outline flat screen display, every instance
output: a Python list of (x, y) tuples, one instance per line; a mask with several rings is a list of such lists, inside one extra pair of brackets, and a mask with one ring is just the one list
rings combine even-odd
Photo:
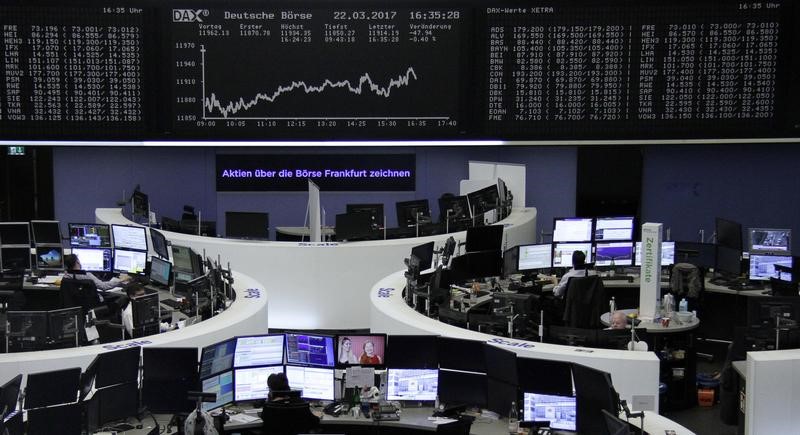
[(337, 336), (337, 366), (349, 366), (353, 365), (370, 366), (383, 366), (385, 362), (386, 335), (374, 334), (372, 335), (343, 335)]
[(17, 245), (21, 245), (30, 246), (30, 241), (29, 222), (0, 222), (0, 245), (6, 246)]
[(93, 272), (111, 272), (113, 263), (112, 249), (108, 248), (93, 248), (73, 247), (70, 252), (76, 255), (80, 261), (82, 270)]
[(299, 366), (286, 366), (286, 373), (291, 390), (302, 390), (301, 397), (305, 399), (322, 400), (334, 400), (334, 369), (330, 368), (298, 367)]
[(0, 260), (2, 263), (1, 270), (15, 270), (30, 269), (31, 260), (30, 247), (25, 246), (23, 247), (4, 247), (0, 248)]
[(202, 402), (202, 410), (207, 411), (212, 410), (233, 402), (234, 398), (234, 388), (233, 375), (232, 371), (227, 371), (221, 374), (202, 380), (202, 391), (208, 393), (216, 393), (216, 400), (213, 402)]
[(128, 226), (118, 225), (111, 225), (114, 245), (115, 248), (129, 249), (134, 250), (147, 251), (148, 247), (145, 227)]
[(752, 252), (774, 252), (786, 254), (790, 253), (791, 245), (791, 229), (777, 229), (751, 228), (748, 230), (749, 236), (749, 250)]
[(519, 254), (517, 271), (523, 271), (552, 268), (552, 244), (535, 244), (533, 245), (523, 245), (519, 247)]
[[(669, 241), (671, 242), (662, 242), (661, 251), (661, 266), (669, 266), (674, 264), (675, 260), (675, 242)], [(635, 256), (634, 265), (639, 266), (642, 264), (642, 247), (641, 242), (636, 242), (635, 249)]]
[(596, 243), (595, 260), (595, 266), (629, 266), (633, 264), (633, 242), (627, 241), (629, 242), (600, 242)]
[(553, 242), (588, 242), (592, 240), (592, 234), (593, 218), (556, 218), (554, 221)]
[(276, 366), (249, 368), (234, 369), (234, 400), (238, 402), (243, 401), (265, 399), (268, 397), (269, 391), (267, 381), (269, 376), (275, 373), (282, 373), (285, 368), (281, 365)]
[(150, 274), (149, 276), (150, 280), (159, 284), (166, 286), (170, 284), (170, 280), (172, 267), (172, 263), (157, 257), (152, 257), (151, 260)]
[(70, 242), (70, 246), (77, 247), (108, 248), (112, 247), (109, 224), (91, 224), (69, 223), (68, 226)]
[(60, 270), (64, 268), (63, 263), (63, 249), (60, 247), (36, 247), (36, 261), (38, 269), (47, 270)]
[(61, 235), (58, 221), (31, 221), (31, 226), (33, 238), (35, 244), (54, 244), (61, 245)]
[(600, 217), (596, 218), (595, 223), (594, 237), (595, 241), (624, 241), (633, 239), (634, 219), (631, 215), (624, 217)]
[(258, 336), (238, 337), (236, 341), (236, 349), (234, 357), (234, 367), (238, 368), (258, 366), (283, 364), (284, 342), (284, 334), (275, 334), (273, 335), (264, 335)]
[(326, 336), (295, 333), (286, 333), (286, 359), (288, 364), (305, 365), (327, 367), (333, 367), (335, 362), (334, 353), (334, 344), (332, 336)]
[(586, 256), (586, 263), (592, 263), (592, 243), (557, 243), (553, 245), (553, 252), (552, 263), (553, 267), (572, 267), (572, 256), (574, 251), (582, 251)]
[(750, 254), (749, 263), (749, 280), (765, 281), (769, 281), (770, 278), (778, 278), (778, 274), (775, 268), (776, 264), (791, 268), (793, 263), (791, 256), (768, 255), (754, 254)]
[(524, 404), (523, 413), (523, 420), (538, 422), (548, 421), (551, 429), (574, 431), (577, 429), (577, 415), (576, 398), (573, 396), (565, 396), (551, 395), (523, 392), (523, 399)]
[(114, 271), (119, 272), (123, 272), (133, 274), (143, 274), (146, 266), (147, 255), (147, 251), (137, 251), (122, 249), (114, 249)]
[(167, 241), (164, 235), (160, 232), (151, 228), (149, 231), (151, 240), (153, 247), (155, 253), (162, 258), (167, 259), (169, 258), (168, 245)]
[(435, 401), (438, 391), (438, 369), (393, 369), (391, 368), (387, 370), (387, 400), (420, 401)]
[(231, 339), (202, 348), (200, 367), (200, 377), (203, 378), (229, 370), (233, 367), (233, 361), (236, 344), (235, 340)]

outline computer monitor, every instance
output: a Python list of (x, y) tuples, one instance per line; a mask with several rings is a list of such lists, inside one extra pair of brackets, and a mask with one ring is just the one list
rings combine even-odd
[(716, 245), (716, 259), (714, 271), (720, 273), (736, 276), (741, 275), (741, 265), (742, 251), (740, 250), (721, 245)]
[(76, 402), (78, 397), (78, 391), (80, 380), (81, 368), (69, 368), (60, 370), (28, 374), (25, 390), (25, 394), (24, 409), (30, 409)]
[(134, 333), (135, 338), (159, 333), (160, 315), (159, 293), (152, 293), (130, 298), (130, 303), (132, 306), (132, 313)]
[(142, 404), (147, 407), (149, 411), (156, 413), (165, 413), (188, 412), (195, 408), (195, 402), (187, 398), (187, 391), (196, 391), (201, 387), (198, 374), (197, 348), (143, 347), (142, 352)]
[(531, 392), (523, 392), (523, 421), (534, 422), (541, 422), (548, 421), (550, 429), (573, 431), (577, 430), (577, 406), (576, 397), (570, 395), (566, 396), (542, 394)]
[(131, 196), (131, 200), (132, 212), (133, 216), (140, 217), (149, 218), (149, 202), (148, 195), (136, 189)]
[(433, 335), (392, 335), (389, 337), (386, 355), (386, 367), (413, 369), (433, 369), (438, 368), (438, 359), (437, 336)]
[(139, 374), (140, 353), (141, 348), (137, 346), (129, 348), (102, 353), (97, 356), (92, 364), (94, 367), (94, 384), (95, 388), (102, 388), (118, 384), (138, 382)]
[(73, 247), (111, 248), (110, 226), (106, 224), (95, 224), (69, 223), (68, 228), (70, 240), (70, 245)]
[(501, 251), (480, 251), (467, 253), (452, 258), (450, 265), (450, 275), (453, 281), (462, 281), (479, 278), (494, 277), (502, 275), (503, 261)]
[(16, 410), (23, 374), (18, 374), (0, 387), (0, 419), (4, 419), (7, 415)]
[(26, 246), (21, 247), (4, 247), (0, 248), (0, 262), (2, 271), (23, 271), (27, 269), (31, 269), (31, 260), (30, 247)]
[(396, 204), (396, 210), (398, 227), (402, 227), (415, 226), (419, 220), (419, 224), (431, 222), (431, 214), (428, 199), (420, 199), (422, 200), (417, 200), (398, 202)]
[(201, 378), (206, 378), (229, 370), (233, 368), (233, 361), (236, 348), (236, 339), (231, 339), (220, 342), (204, 347), (201, 352), (200, 369), (199, 374)]
[(85, 406), (87, 428), (90, 433), (94, 433), (99, 429), (105, 427), (109, 423), (137, 416), (139, 412), (139, 398), (138, 383), (131, 382), (98, 389), (89, 401), (81, 404)]
[(544, 394), (567, 396), (571, 395), (573, 390), (573, 383), (570, 363), (563, 361), (528, 358), (517, 357), (517, 368), (518, 384), (522, 391), (535, 391)]
[(743, 249), (742, 236), (742, 227), (740, 223), (717, 217), (715, 221), (716, 244), (722, 246), (734, 249), (741, 251)]
[(749, 279), (759, 281), (768, 281), (772, 278), (778, 278), (778, 274), (775, 269), (775, 265), (780, 265), (791, 268), (793, 263), (792, 256), (755, 254), (751, 253), (749, 257)]
[(512, 402), (517, 403), (519, 399), (518, 394), (518, 389), (516, 384), (507, 383), (492, 377), (487, 377), (487, 409), (501, 415), (508, 415)]
[(438, 391), (438, 377), (439, 373), (438, 369), (401, 369), (389, 368), (387, 371), (387, 400), (414, 401), (435, 401)]
[(570, 242), (588, 242), (592, 240), (593, 218), (580, 218), (575, 217), (571, 218), (554, 218), (553, 243)]
[(61, 239), (59, 221), (41, 220), (34, 220), (30, 221), (34, 244), (50, 244), (61, 245), (62, 240)]
[(776, 327), (776, 319), (780, 319), (782, 326), (790, 326), (790, 322), (786, 321), (800, 322), (800, 297), (793, 296), (789, 297), (751, 297), (747, 298), (747, 326), (754, 327), (762, 326), (772, 328)]
[(468, 228), (466, 235), (466, 252), (495, 251), (500, 251), (502, 247), (503, 235), (503, 225), (492, 225), (488, 226), (484, 226)]
[(332, 336), (290, 332), (286, 334), (286, 358), (287, 364), (304, 365), (326, 367), (333, 367), (335, 363), (334, 341)]
[(370, 334), (368, 335), (340, 335), (336, 337), (337, 345), (337, 351), (336, 366), (342, 368), (357, 365), (368, 367), (374, 367), (379, 368), (385, 366), (386, 350), (386, 334)]
[(518, 385), (517, 368), (517, 358), (516, 353), (497, 346), (487, 344), (483, 346), (484, 352), (484, 358), (487, 376), (509, 384)]
[(534, 244), (532, 245), (523, 245), (519, 246), (519, 254), (517, 266), (517, 270), (521, 272), (532, 270), (548, 269), (552, 267), (552, 244)]
[(348, 241), (365, 240), (373, 238), (373, 230), (372, 221), (370, 215), (365, 213), (347, 213), (343, 214), (337, 214), (335, 218), (335, 232), (337, 241)]
[(437, 343), (439, 359), (439, 367), (453, 370), (486, 373), (485, 354), (484, 348), (486, 344), (482, 341), (452, 338), (439, 336), (437, 339)]
[(237, 337), (234, 358), (234, 367), (239, 368), (270, 365), (276, 365), (283, 364), (284, 360), (284, 334), (268, 334), (255, 336)]
[(269, 213), (255, 212), (247, 212), (225, 211), (225, 236), (229, 238), (238, 238), (260, 240), (269, 240)]
[[(675, 263), (676, 247), (676, 242), (670, 241), (666, 242), (662, 242), (661, 249), (661, 267), (670, 266)], [(642, 257), (642, 247), (641, 242), (636, 242), (635, 249), (635, 256), (633, 266), (641, 266), (642, 262), (641, 255)], [(712, 268), (713, 265), (707, 266)]]
[(202, 380), (202, 391), (206, 393), (212, 393), (216, 394), (216, 400), (213, 402), (203, 402), (201, 408), (205, 411), (209, 411), (226, 405), (234, 401), (234, 378), (232, 370), (227, 371), (219, 374)]
[(131, 274), (143, 274), (146, 268), (147, 256), (147, 252), (123, 249), (114, 249), (114, 271)]
[[(8, 311), (6, 317), (10, 328), (6, 331), (8, 338), (22, 345), (20, 350), (35, 350), (43, 348), (46, 344), (48, 332), (47, 327), (47, 311)], [(10, 342), (9, 347), (13, 346)]]
[(438, 381), (438, 394), (440, 402), (445, 403), (448, 407), (456, 405), (466, 405), (470, 407), (486, 408), (487, 404), (487, 383), (488, 379), (485, 374), (440, 369)]
[[(681, 262), (693, 264), (700, 268), (709, 269), (715, 267), (716, 257), (716, 244), (679, 241), (675, 243), (675, 262)], [(641, 262), (637, 262), (639, 265)]]
[(791, 253), (791, 229), (778, 229), (756, 228), (748, 228), (749, 240), (749, 251), (760, 253), (774, 253), (786, 255)]
[(114, 247), (118, 249), (125, 249), (143, 251), (147, 251), (148, 249), (146, 227), (130, 226), (111, 224)]
[(31, 243), (29, 226), (29, 222), (0, 222), (0, 245), (5, 246), (22, 246), (22, 245), (30, 247)]
[(370, 222), (371, 228), (377, 229), (383, 227), (384, 219), (384, 209), (383, 204), (346, 204), (346, 214), (361, 213), (366, 213), (370, 218)]
[(240, 368), (234, 370), (234, 401), (239, 402), (255, 400), (262, 400), (268, 398), (269, 390), (267, 381), (269, 376), (275, 373), (284, 373), (284, 365), (278, 365), (276, 366)]
[(202, 275), (202, 266), (198, 255), (190, 248), (176, 245), (172, 245), (172, 251), (173, 267), (176, 272), (183, 272), (197, 276)]
[(599, 242), (618, 241), (627, 241), (633, 239), (634, 229), (634, 216), (622, 216), (620, 217), (598, 217), (595, 219), (594, 240)]
[(113, 257), (111, 248), (93, 248), (73, 247), (70, 252), (77, 256), (81, 264), (81, 269), (85, 271), (96, 272), (111, 272), (113, 268)]
[(169, 259), (168, 242), (163, 233), (151, 228), (149, 229), (151, 241), (153, 248), (154, 252), (160, 257), (164, 259)]
[(80, 327), (80, 320), (83, 315), (81, 307), (70, 307), (68, 308), (53, 310), (48, 312), (48, 334), (50, 341), (55, 342), (69, 341), (75, 343), (75, 338), (79, 331)]
[(573, 363), (572, 368), (577, 406), (577, 429), (579, 433), (605, 433), (606, 428), (602, 410), (617, 414), (619, 397), (613, 387), (610, 374), (606, 372), (579, 364)]
[(64, 269), (63, 254), (63, 248), (59, 247), (48, 247), (38, 246), (35, 248), (36, 252), (36, 261), (37, 269), (44, 270), (56, 270), (61, 271)]
[(633, 263), (633, 242), (629, 241), (623, 242), (596, 242), (595, 261), (595, 266), (631, 266)]
[(169, 286), (171, 284), (172, 272), (172, 263), (157, 257), (151, 257), (151, 262), (149, 278), (152, 282), (165, 286)]
[(586, 256), (585, 263), (592, 263), (592, 243), (555, 243), (553, 247), (552, 263), (553, 267), (572, 267), (572, 256), (574, 251), (582, 251)]
[(449, 216), (450, 222), (454, 222), (466, 220), (470, 218), (470, 211), (467, 196), (450, 196), (448, 197), (442, 197), (438, 199), (440, 213), (440, 217), (439, 221), (443, 223), (446, 222)]
[(489, 211), (497, 209), (500, 205), (500, 201), (497, 184), (492, 185), (467, 194), (468, 203), (471, 213), (475, 216), (481, 215)]
[(334, 400), (334, 368), (304, 367), (286, 365), (286, 375), (288, 379), (291, 390), (302, 390), (301, 398), (313, 400)]
[(416, 256), (419, 260), (419, 270), (424, 271), (430, 269), (432, 266), (433, 257), (434, 253), (434, 242), (429, 242), (413, 247), (411, 251), (411, 255)]

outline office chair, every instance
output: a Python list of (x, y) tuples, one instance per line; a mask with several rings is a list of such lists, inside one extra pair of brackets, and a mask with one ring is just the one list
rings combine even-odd
[(593, 275), (594, 276), (574, 277), (570, 278), (567, 284), (566, 294), (564, 298), (565, 304), (563, 317), (564, 325), (575, 328), (602, 328), (600, 317), (607, 307), (604, 286), (599, 276)]
[(436, 432), (437, 434), (452, 435), (469, 435), (472, 422), (468, 420), (456, 420), (458, 421), (438, 425)]
[(319, 427), (319, 419), (311, 413), (310, 408), (308, 403), (292, 403), (288, 404), (284, 403), (266, 402), (262, 410), (261, 417), (263, 422), (262, 429), (262, 434), (277, 435), (295, 435), (301, 433), (307, 433)]
[(774, 278), (770, 278), (770, 284), (772, 295), (776, 297), (796, 297), (800, 296), (798, 292), (798, 284), (795, 282), (784, 281), (779, 279)]
[(609, 435), (630, 435), (629, 424), (625, 421), (607, 411), (606, 409), (601, 410), (605, 420)]
[(60, 286), (60, 292), (61, 308), (66, 308), (76, 306), (80, 306), (84, 315), (90, 310), (102, 304), (97, 293), (97, 289), (95, 283), (89, 279), (82, 279), (63, 277)]

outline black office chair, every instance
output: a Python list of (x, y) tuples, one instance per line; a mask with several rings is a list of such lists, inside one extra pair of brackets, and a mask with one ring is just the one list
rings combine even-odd
[(437, 426), (436, 434), (453, 435), (469, 435), (472, 422), (469, 420), (461, 419), (450, 423), (441, 424)]
[(631, 433), (628, 423), (604, 409), (601, 410), (605, 420), (609, 435), (630, 435)]
[(90, 310), (102, 304), (97, 292), (96, 284), (91, 279), (82, 279), (63, 277), (60, 286), (61, 309), (76, 306), (80, 306), (84, 314)]
[(269, 435), (296, 435), (300, 433), (309, 433), (319, 428), (319, 419), (311, 413), (309, 403), (292, 403), (266, 402), (262, 410), (261, 417), (263, 422), (262, 429), (262, 434)]
[(573, 277), (568, 280), (566, 292), (564, 299), (565, 301), (563, 318), (564, 326), (576, 328), (603, 328), (600, 317), (607, 307), (606, 303), (605, 290), (603, 283), (599, 276), (595, 276)]
[(774, 278), (770, 278), (770, 285), (773, 296), (778, 297), (796, 297), (800, 296), (798, 292), (798, 284), (794, 282), (785, 281)]

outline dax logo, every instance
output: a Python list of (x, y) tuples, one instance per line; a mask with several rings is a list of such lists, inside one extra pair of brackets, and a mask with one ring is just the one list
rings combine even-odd
[(393, 288), (379, 288), (378, 291), (378, 297), (385, 298), (391, 297), (392, 293), (395, 289)]
[(173, 15), (173, 22), (182, 22), (186, 23), (197, 22), (203, 22), (203, 17), (209, 17), (209, 9), (200, 9), (196, 10), (188, 9), (173, 9), (172, 13)]
[(245, 290), (246, 294), (245, 294), (244, 298), (260, 298), (260, 289), (249, 288)]

